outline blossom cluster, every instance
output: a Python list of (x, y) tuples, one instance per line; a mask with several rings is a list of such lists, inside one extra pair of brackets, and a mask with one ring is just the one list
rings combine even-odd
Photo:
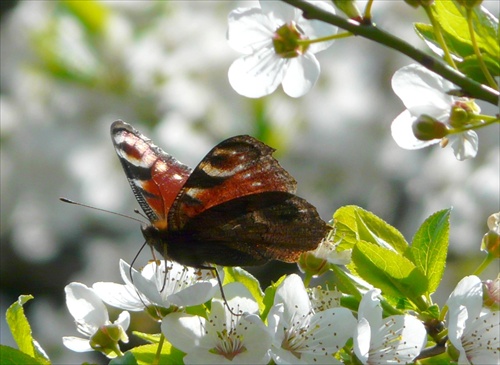
[[(126, 331), (130, 322), (129, 311), (144, 310), (161, 324), (162, 333), (173, 346), (186, 354), (182, 360), (187, 364), (200, 364), (243, 363), (268, 364), (271, 360), (278, 364), (341, 363), (344, 357), (354, 355), (345, 351), (347, 341), (352, 340), (352, 351), (362, 364), (410, 363), (427, 347), (427, 331), (421, 320), (412, 314), (384, 316), (381, 304), (381, 291), (375, 288), (365, 291), (357, 309), (357, 317), (347, 308), (340, 306), (339, 301), (325, 301), (325, 296), (305, 287), (301, 278), (296, 273), (285, 277), (276, 288), (273, 301), (265, 318), (258, 303), (247, 287), (236, 281), (223, 286), (224, 300), (215, 293), (216, 285), (210, 271), (199, 272), (172, 262), (158, 261), (150, 262), (140, 273), (121, 260), (120, 268), (124, 284), (98, 282), (89, 288), (80, 283), (71, 283), (66, 288), (67, 306), (77, 325), (77, 329), (85, 338), (63, 337), (64, 345), (74, 351), (100, 351), (111, 358), (122, 354), (117, 341), (128, 342)], [(497, 307), (486, 307), (483, 303), (483, 284), (477, 276), (470, 276), (463, 279), (448, 299), (450, 342), (459, 353), (460, 363), (490, 363), (498, 351), (499, 342), (498, 279), (487, 286), (493, 289), (484, 294), (492, 298)], [(115, 322), (110, 323), (104, 302), (124, 310)], [(211, 308), (204, 314), (189, 314), (186, 308), (207, 302)]]

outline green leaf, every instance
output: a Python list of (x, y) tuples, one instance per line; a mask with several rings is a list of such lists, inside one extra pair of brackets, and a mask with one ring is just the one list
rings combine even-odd
[[(173, 347), (169, 342), (165, 340), (163, 344), (158, 363), (164, 365), (171, 365), (183, 364), (183, 358), (185, 354), (179, 350)], [(154, 359), (155, 359), (158, 346), (157, 344), (149, 344), (147, 345), (139, 346), (132, 349), (129, 352), (133, 354), (136, 361), (138, 365), (147, 365), (152, 364)]]
[[(460, 71), (476, 81), (484, 83), (486, 81), (484, 75), (480, 70), (477, 61), (471, 39), (465, 11), (461, 6), (457, 6), (454, 1), (436, 1), (432, 7), (436, 19), (443, 31), (443, 37), (451, 53), (464, 60), (464, 62), (457, 62), (457, 66)], [(496, 76), (500, 67), (500, 59), (498, 56), (500, 52), (498, 26), (498, 20), (483, 7), (475, 7), (472, 14), (472, 22), (477, 45), (485, 60), (487, 68), (492, 75)], [(435, 37), (434, 31), (432, 26), (428, 24), (417, 23), (415, 26), (416, 33), (427, 42), (431, 43), (440, 50), (441, 48)], [(434, 48), (433, 50), (441, 56)]]
[(369, 242), (361, 241), (353, 248), (352, 259), (352, 263), (348, 265), (349, 269), (374, 286), (381, 289), (386, 295), (396, 298), (408, 298), (420, 307), (424, 306), (420, 296), (427, 291), (428, 286), (427, 279), (419, 269), (409, 260), (393, 250), (388, 249)]
[(50, 361), (47, 355), (37, 342), (37, 341), (33, 339), (30, 325), (24, 313), (23, 305), (30, 300), (33, 299), (33, 295), (21, 295), (16, 302), (13, 303), (8, 309), (6, 313), (6, 320), (15, 341), (20, 351), (31, 357), (34, 357), (38, 362), (48, 364)]
[(225, 272), (224, 280), (224, 284), (232, 282), (239, 282), (243, 284), (250, 292), (258, 304), (260, 313), (264, 309), (263, 298), (264, 298), (264, 294), (261, 289), (259, 281), (252, 275), (248, 272), (240, 267), (224, 267), (224, 274)]
[(287, 276), (283, 274), (283, 276), (279, 278), (277, 282), (273, 283), (266, 288), (265, 290), (265, 294), (263, 300), (264, 308), (262, 312), (261, 310), (261, 317), (264, 321), (266, 319), (268, 314), (274, 303), (275, 294), (278, 286), (284, 281)]
[(144, 333), (137, 331), (133, 331), (132, 334), (145, 341), (155, 344), (159, 343), (161, 336), (161, 334), (154, 334)]
[(426, 277), (428, 281), (428, 293), (433, 293), (438, 287), (443, 275), (446, 262), (449, 238), (449, 220), (451, 209), (445, 209), (435, 213), (425, 220), (416, 233), (413, 240), (407, 256)]
[(2, 365), (7, 365), (30, 364), (47, 364), (43, 361), (40, 361), (34, 357), (30, 356), (25, 353), (11, 347), (3, 345), (0, 345), (0, 359)]
[(374, 243), (382, 247), (395, 249), (397, 252), (404, 253), (408, 246), (408, 244), (401, 233), (396, 229), (372, 213), (356, 206), (345, 206), (338, 209), (334, 215), (335, 231), (335, 240), (347, 240), (352, 245), (348, 248), (353, 248), (357, 241), (362, 240)]
[(117, 357), (113, 359), (109, 362), (109, 365), (138, 365), (138, 363), (134, 355), (130, 352), (126, 352), (123, 356)]

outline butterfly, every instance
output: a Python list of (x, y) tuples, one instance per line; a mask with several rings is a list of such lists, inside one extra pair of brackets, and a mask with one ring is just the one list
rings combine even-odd
[(316, 248), (330, 228), (320, 217), (315, 207), (303, 199), (295, 195), (296, 181), (272, 156), (274, 149), (248, 135), (235, 136), (221, 142), (212, 149), (193, 170), (162, 150), (129, 124), (119, 120), (111, 124), (111, 136), (115, 149), (136, 199), (151, 223), (140, 227), (146, 242), (166, 258), (184, 265), (199, 268), (211, 268), (211, 264), (226, 266), (245, 266), (260, 265), (272, 260), (296, 262), (302, 253)]

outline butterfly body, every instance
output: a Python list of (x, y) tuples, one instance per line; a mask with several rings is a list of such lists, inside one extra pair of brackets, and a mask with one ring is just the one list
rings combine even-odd
[(210, 264), (229, 266), (246, 266), (263, 264), (271, 260), (295, 262), (303, 252), (315, 249), (330, 227), (321, 219), (313, 206), (303, 199), (294, 195), (297, 183), (279, 164), (272, 156), (273, 149), (250, 136), (235, 136), (220, 143), (211, 150), (193, 171), (163, 151), (130, 125), (117, 120), (111, 127), (112, 140), (135, 196), (150, 221), (149, 225), (141, 228), (146, 241), (165, 257), (188, 266), (203, 268)]

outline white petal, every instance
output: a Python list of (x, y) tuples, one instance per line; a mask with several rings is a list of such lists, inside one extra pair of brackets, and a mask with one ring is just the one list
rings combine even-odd
[(73, 351), (78, 352), (84, 352), (93, 351), (95, 350), (91, 347), (88, 339), (84, 339), (76, 337), (68, 336), (66, 336), (62, 338), (62, 339), (64, 346)]
[(380, 305), (380, 301), (379, 296), (381, 292), (379, 289), (372, 289), (364, 294), (359, 306), (358, 313), (358, 319), (365, 318), (369, 322), (372, 329), (381, 327), (382, 321), (382, 309)]
[(291, 59), (282, 84), (284, 90), (286, 94), (292, 97), (300, 97), (307, 93), (314, 85), (319, 78), (320, 70), (320, 66), (315, 56), (312, 53), (308, 52), (302, 56)]
[(457, 88), (453, 84), (422, 66), (416, 64), (412, 64), (402, 68), (395, 73), (392, 79), (392, 87), (395, 93), (400, 97), (407, 109), (409, 109), (413, 116), (418, 116), (422, 114), (427, 114), (443, 122), (442, 118), (449, 116), (450, 110), (455, 98), (445, 93), (448, 91)]
[(400, 147), (406, 149), (410, 150), (419, 149), (438, 143), (441, 139), (436, 139), (428, 141), (423, 141), (416, 138), (412, 130), (412, 126), (416, 118), (412, 117), (411, 113), (407, 110), (406, 110), (398, 116), (391, 124), (391, 133), (394, 140)]
[(144, 310), (145, 304), (140, 299), (135, 289), (128, 286), (109, 282), (96, 282), (92, 287), (102, 300), (106, 303), (112, 306), (126, 310), (135, 311), (140, 311)]
[(458, 160), (462, 161), (469, 158), (473, 158), (476, 156), (478, 149), (478, 137), (475, 131), (468, 131), (455, 135), (450, 135), (449, 138), (451, 143), (451, 147), (453, 148), (455, 156)]
[(414, 317), (409, 315), (398, 315), (389, 317), (385, 319), (385, 323), (377, 334), (376, 341), (372, 341), (372, 347), (377, 351), (371, 355), (380, 361), (380, 363), (404, 363), (408, 361), (412, 361), (415, 357), (419, 355), (422, 349), (425, 345), (427, 341), (427, 333), (424, 326), (421, 321)]
[(168, 296), (168, 301), (175, 305), (180, 307), (185, 306), (192, 306), (204, 303), (211, 299), (215, 295), (218, 288), (217, 281), (209, 281), (196, 283), (176, 293), (172, 294)]
[(478, 318), (474, 318), (471, 328), (467, 328), (467, 339), (464, 341), (469, 343), (467, 354), (467, 358), (474, 364), (498, 364), (498, 349), (500, 345), (500, 336), (498, 336), (500, 329), (499, 311), (492, 312), (491, 310), (484, 308)]
[[(330, 24), (321, 21), (315, 20), (307, 20), (301, 16), (298, 21), (298, 25), (303, 31), (306, 36), (310, 39), (314, 39), (323, 37), (333, 35), (337, 33), (338, 28)], [(317, 53), (330, 47), (334, 41), (324, 42), (314, 43), (310, 45), (309, 52), (313, 53)], [(329, 12), (335, 15), (335, 10), (329, 3), (321, 1), (311, 1), (313, 5), (321, 9)]]
[(124, 311), (120, 313), (118, 317), (114, 322), (114, 324), (121, 326), (125, 332), (127, 330), (130, 324), (130, 316), (129, 312), (125, 311)]
[(358, 322), (354, 335), (354, 351), (359, 360), (364, 364), (366, 364), (368, 360), (371, 341), (371, 330), (370, 323), (365, 318), (361, 318)]
[(264, 47), (272, 46), (272, 38), (276, 29), (275, 25), (271, 21), (267, 15), (263, 14), (261, 9), (257, 8), (239, 8), (229, 13), (228, 20), (228, 31), (227, 36), (230, 46), (237, 51), (246, 54), (251, 54)]
[(176, 312), (170, 314), (163, 318), (161, 326), (162, 332), (170, 343), (175, 347), (184, 352), (189, 353), (200, 347), (202, 338), (206, 336), (205, 333), (206, 319), (199, 316)]
[(242, 57), (233, 62), (228, 71), (228, 78), (231, 85), (235, 91), (241, 95), (252, 98), (258, 98), (269, 94), (276, 90), (277, 86), (282, 82), (286, 69), (288, 60), (278, 57), (275, 53), (273, 48), (263, 48), (254, 54)]
[[(247, 287), (240, 283), (236, 282), (233, 282), (228, 284), (223, 287), (225, 296), (226, 296), (228, 306), (232, 309), (233, 312), (250, 313), (258, 313), (258, 305), (250, 292)], [(230, 317), (230, 313), (224, 305), (224, 307), (227, 311), (225, 316)], [(219, 302), (222, 303), (222, 298), (219, 298)]]
[(104, 304), (97, 294), (94, 291), (83, 284), (74, 282), (69, 284), (65, 287), (66, 297), (66, 303), (69, 311), (76, 321), (91, 327), (95, 330), (100, 326), (106, 323), (109, 319), (107, 310)]
[(301, 11), (292, 6), (281, 1), (267, 0), (260, 0), (260, 5), (263, 13), (267, 15), (272, 21), (275, 26), (275, 30), (286, 23), (290, 23), (292, 21), (297, 21), (301, 13)]
[(297, 274), (291, 274), (283, 281), (276, 291), (274, 302), (275, 305), (282, 303), (284, 307), (284, 311), (283, 318), (286, 323), (291, 323), (294, 317), (301, 317), (309, 315), (311, 311), (311, 304), (302, 280)]
[(464, 278), (458, 283), (456, 287), (447, 300), (447, 304), (450, 310), (463, 306), (470, 308), (472, 311), (474, 316), (478, 316), (481, 310), (482, 306), (482, 300), (483, 294), (482, 283), (479, 277), (471, 275)]

